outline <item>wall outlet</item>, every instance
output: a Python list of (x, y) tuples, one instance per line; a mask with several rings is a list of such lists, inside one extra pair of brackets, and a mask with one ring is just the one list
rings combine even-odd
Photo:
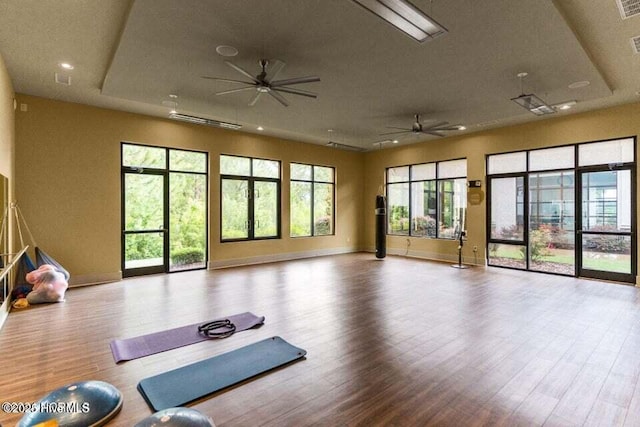
[(473, 247), (473, 252), (477, 252), (478, 251), (478, 247), (479, 246), (475, 245)]

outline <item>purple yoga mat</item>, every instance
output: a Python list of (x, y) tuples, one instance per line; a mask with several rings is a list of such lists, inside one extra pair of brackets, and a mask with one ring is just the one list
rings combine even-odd
[[(198, 332), (198, 326), (209, 321), (194, 324), (150, 334), (121, 340), (113, 340), (110, 345), (113, 356), (116, 363), (123, 361), (131, 360), (211, 339)], [(258, 317), (249, 312), (238, 314), (213, 320), (219, 320), (228, 319), (236, 326), (236, 333), (256, 326), (264, 324), (265, 316)]]

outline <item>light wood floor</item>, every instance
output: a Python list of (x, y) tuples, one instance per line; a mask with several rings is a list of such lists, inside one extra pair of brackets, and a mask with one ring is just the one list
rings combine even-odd
[[(123, 410), (110, 425), (130, 426), (151, 413), (135, 387), (140, 379), (277, 335), (308, 351), (307, 359), (217, 394), (191, 405), (212, 417), (218, 426), (382, 425), (387, 426), (462, 425), (640, 425), (640, 290), (630, 286), (494, 268), (453, 269), (447, 264), (395, 257), (379, 261), (371, 254), (352, 254), (213, 271), (198, 271), (123, 280), (117, 283), (69, 290), (66, 302), (12, 312), (0, 334), (0, 396), (3, 401), (34, 401), (51, 390), (77, 380), (99, 379), (117, 386), (125, 396)], [(113, 362), (108, 343), (113, 339), (144, 334), (244, 311), (266, 316), (265, 326), (219, 341), (209, 341), (118, 365)], [(0, 422), (4, 427), (14, 425), (20, 417), (0, 412)]]

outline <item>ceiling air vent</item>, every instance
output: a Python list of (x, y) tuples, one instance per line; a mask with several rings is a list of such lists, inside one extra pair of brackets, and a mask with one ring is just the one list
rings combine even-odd
[(169, 118), (186, 122), (205, 125), (228, 129), (239, 130), (242, 126), (238, 124), (226, 122), (222, 122), (217, 120), (203, 118), (199, 117), (176, 113), (169, 114)]
[(638, 15), (640, 15), (640, 0), (617, 0), (617, 2), (622, 18), (625, 19)]
[(640, 35), (632, 38), (631, 37), (631, 42), (633, 49), (636, 54), (640, 53)]
[(71, 79), (69, 75), (54, 73), (55, 74), (54, 78), (56, 83), (69, 86), (71, 83)]
[(353, 151), (360, 152), (365, 150), (362, 148), (349, 145), (330, 141), (325, 145), (332, 147), (344, 150), (351, 151)]

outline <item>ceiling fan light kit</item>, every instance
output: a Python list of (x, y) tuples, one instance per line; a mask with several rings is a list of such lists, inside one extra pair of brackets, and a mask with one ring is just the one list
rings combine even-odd
[(381, 18), (418, 42), (424, 42), (438, 37), (447, 33), (447, 29), (419, 9), (407, 0), (352, 0), (356, 3)]

